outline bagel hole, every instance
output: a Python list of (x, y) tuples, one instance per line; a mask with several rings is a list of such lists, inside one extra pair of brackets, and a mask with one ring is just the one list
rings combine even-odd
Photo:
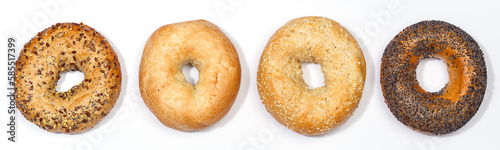
[(194, 86), (197, 83), (199, 74), (198, 70), (190, 63), (186, 64), (185, 64), (182, 69), (182, 73), (184, 74), (186, 81), (190, 83)]
[(449, 80), (447, 69), (446, 65), (442, 60), (433, 58), (426, 58), (428, 59), (424, 59), (420, 60), (417, 66), (416, 73), (417, 71), (417, 80), (419, 84), (419, 86), (423, 88), (425, 91), (430, 92), (437, 92), (444, 88), (448, 82)]
[(60, 75), (60, 79), (57, 82), (56, 92), (63, 92), (67, 91), (72, 88), (72, 87), (77, 85), (83, 81), (85, 76), (84, 75), (82, 72), (78, 71), (67, 71), (69, 72), (64, 72)]
[(313, 89), (319, 87), (325, 86), (324, 81), (324, 76), (320, 65), (316, 63), (311, 63), (303, 62), (302, 65), (303, 78), (307, 85), (308, 85), (309, 89)]

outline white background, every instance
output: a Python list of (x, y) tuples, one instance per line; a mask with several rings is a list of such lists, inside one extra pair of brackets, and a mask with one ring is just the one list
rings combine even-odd
[[(122, 91), (119, 101), (109, 115), (89, 131), (79, 134), (53, 134), (39, 128), (18, 114), (17, 131), (17, 143), (7, 142), (7, 102), (0, 102), (0, 149), (64, 149), (68, 150), (85, 149), (288, 149), (500, 149), (500, 110), (499, 93), (500, 35), (500, 1), (451, 1), (447, 2), (391, 0), (372, 1), (368, 0), (342, 2), (336, 1), (242, 0), (158, 1), (153, 2), (142, 0), (133, 2), (115, 1), (60, 1), (52, 0), (26, 1), (10, 0), (1, 2), (0, 7), (1, 16), (0, 33), (1, 64), (6, 64), (7, 36), (12, 35), (17, 37), (18, 53), (23, 45), (38, 32), (58, 22), (82, 22), (96, 29), (108, 39), (117, 53), (122, 66), (123, 80)], [(364, 93), (358, 109), (346, 123), (327, 134), (319, 136), (303, 136), (285, 128), (276, 122), (267, 112), (261, 103), (256, 86), (256, 72), (261, 53), (271, 35), (287, 21), (303, 16), (322, 16), (334, 19), (350, 31), (357, 38), (366, 59), (367, 71)], [(380, 87), (380, 62), (384, 48), (394, 36), (406, 27), (421, 20), (445, 20), (466, 31), (478, 42), (485, 55), (488, 77), (487, 91), (483, 103), (475, 116), (460, 130), (444, 136), (429, 136), (410, 130), (394, 118), (384, 102)], [(235, 103), (228, 115), (214, 125), (204, 130), (193, 132), (182, 132), (163, 126), (146, 107), (141, 98), (138, 86), (138, 68), (144, 45), (152, 32), (162, 25), (196, 19), (205, 19), (219, 26), (233, 42), (239, 54), (242, 70), (242, 79), (240, 91)], [(432, 62), (424, 67), (423, 80), (431, 86), (443, 86), (429, 82), (434, 74), (441, 80), (446, 80), (446, 72), (443, 67), (433, 67), (438, 63)], [(6, 85), (6, 65), (1, 65), (0, 84)], [(322, 77), (313, 72), (309, 78)], [(1, 93), (6, 93), (5, 86), (1, 86)], [(314, 69), (314, 64), (305, 68)]]

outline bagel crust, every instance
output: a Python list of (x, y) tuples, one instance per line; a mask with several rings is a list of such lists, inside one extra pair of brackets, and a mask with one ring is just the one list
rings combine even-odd
[[(91, 128), (110, 112), (118, 98), (121, 88), (121, 73), (120, 64), (116, 54), (105, 38), (92, 28), (84, 24), (68, 23), (59, 23), (46, 29), (39, 33), (27, 43), (24, 46), (16, 63), (16, 81), (15, 86), (17, 107), (25, 118), (41, 128), (51, 132), (74, 133), (78, 133)], [(79, 71), (83, 73), (85, 77), (83, 81), (77, 85), (73, 86), (70, 90), (63, 92), (56, 91), (57, 82), (64, 71)]]
[[(303, 135), (317, 135), (326, 133), (343, 123), (349, 118), (358, 106), (363, 90), (366, 72), (364, 56), (354, 37), (343, 27), (338, 23), (330, 19), (321, 17), (305, 17), (291, 20), (273, 34), (263, 52), (261, 57), (257, 75), (257, 87), (263, 104), (269, 113), (279, 122), (288, 128)], [(324, 86), (313, 89), (309, 89), (303, 78), (303, 73), (301, 67), (301, 62), (310, 62), (320, 64), (324, 77)]]
[[(482, 51), (474, 39), (461, 29), (449, 23), (442, 21), (422, 21), (406, 28), (402, 31), (388, 44), (382, 57), (381, 72), (381, 82), (382, 90), (386, 103), (390, 110), (397, 120), (412, 129), (425, 134), (440, 135), (450, 133), (459, 129), (463, 126), (474, 116), (482, 102), (486, 88), (487, 80), (486, 67)], [(416, 68), (421, 59), (436, 58), (444, 61), (447, 66), (449, 81), (439, 92), (427, 92), (419, 86), (416, 76)]]
[[(212, 125), (224, 117), (228, 112), (232, 106), (239, 90), (241, 74), (241, 70), (238, 55), (232, 43), (226, 36), (216, 25), (204, 20), (197, 20), (166, 25), (161, 27), (154, 32), (146, 43), (141, 60), (139, 75), (139, 82), (141, 95), (146, 105), (162, 124), (171, 128), (183, 131), (190, 131), (203, 129)], [(191, 63), (199, 72), (199, 78), (197, 82), (194, 86), (186, 80), (182, 72), (183, 65)]]

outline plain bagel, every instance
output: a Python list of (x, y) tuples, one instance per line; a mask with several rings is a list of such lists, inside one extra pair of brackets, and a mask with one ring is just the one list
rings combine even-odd
[[(241, 70), (238, 55), (232, 43), (216, 25), (204, 20), (191, 21), (171, 24), (160, 27), (154, 32), (146, 43), (142, 56), (139, 73), (139, 80), (141, 95), (146, 105), (150, 110), (158, 119), (162, 123), (166, 126), (179, 130), (186, 131), (199, 130), (210, 126), (218, 121), (225, 116), (232, 106), (238, 93), (240, 84)], [(186, 80), (181, 70), (183, 65), (191, 63), (199, 72), (199, 79), (194, 86)]]

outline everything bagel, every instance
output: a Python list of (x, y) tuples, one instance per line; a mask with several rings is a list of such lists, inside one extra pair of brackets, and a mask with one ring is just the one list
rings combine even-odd
[[(120, 64), (114, 51), (105, 38), (92, 28), (84, 24), (68, 23), (59, 23), (46, 29), (39, 33), (27, 43), (24, 46), (16, 63), (16, 71), (15, 86), (17, 107), (25, 118), (41, 128), (51, 132), (76, 133), (84, 131), (91, 128), (110, 112), (116, 102), (121, 90), (121, 73)], [(83, 73), (85, 77), (83, 81), (69, 90), (64, 92), (60, 92), (56, 91), (56, 86), (61, 74), (68, 71), (79, 71)]]

